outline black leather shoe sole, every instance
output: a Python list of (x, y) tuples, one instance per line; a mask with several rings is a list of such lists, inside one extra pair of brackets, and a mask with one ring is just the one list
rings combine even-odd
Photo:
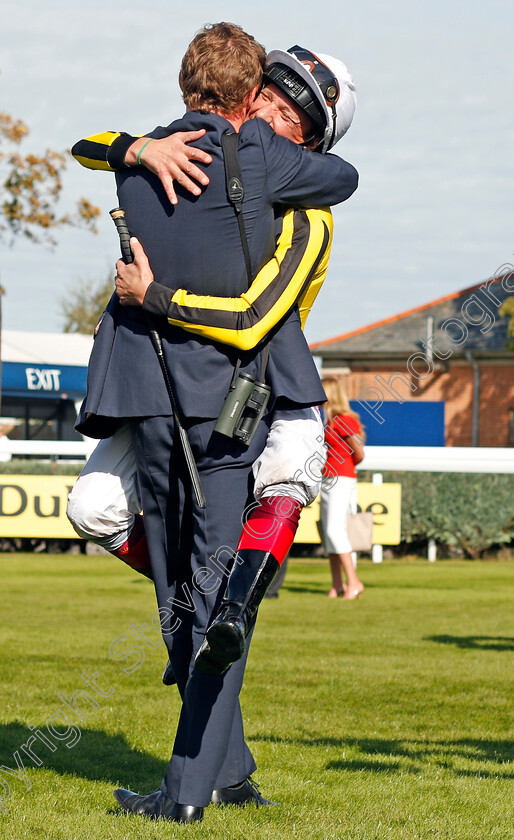
[(205, 640), (197, 654), (194, 665), (203, 673), (214, 676), (222, 674), (232, 663), (240, 659), (245, 651), (245, 638), (239, 628), (230, 622), (219, 622), (212, 625), (207, 631)]

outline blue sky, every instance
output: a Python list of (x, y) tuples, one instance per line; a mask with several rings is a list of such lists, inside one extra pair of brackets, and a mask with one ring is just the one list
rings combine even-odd
[[(309, 341), (328, 338), (484, 280), (502, 264), (511, 262), (514, 249), (513, 155), (514, 143), (514, 53), (511, 42), (514, 29), (514, 6), (505, 0), (484, 3), (453, 0), (371, 2), (260, 2), (254, 6), (234, 2), (178, 3), (162, 0), (117, 3), (4, 0), (0, 58), (1, 109), (25, 120), (32, 131), (21, 150), (65, 149), (89, 133), (109, 128), (144, 132), (179, 115), (183, 110), (176, 83), (180, 59), (191, 37), (204, 23), (225, 19), (240, 23), (270, 49), (298, 43), (316, 51), (334, 54), (346, 61), (357, 85), (358, 107), (352, 128), (336, 149), (360, 171), (360, 187), (355, 196), (334, 211), (335, 237), (328, 277), (306, 328)], [(74, 229), (60, 232), (58, 247), (52, 252), (20, 240), (11, 248), (0, 245), (0, 278), (5, 289), (4, 326), (10, 329), (61, 331), (62, 317), (59, 302), (78, 282), (91, 283), (108, 276), (118, 255), (116, 236), (107, 212), (116, 203), (113, 178), (108, 174), (87, 172), (71, 161), (65, 175), (64, 209), (84, 194), (102, 208), (101, 233), (96, 237)]]

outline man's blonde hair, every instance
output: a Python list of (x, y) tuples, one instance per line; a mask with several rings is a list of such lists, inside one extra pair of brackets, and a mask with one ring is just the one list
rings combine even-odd
[(190, 44), (183, 58), (179, 78), (179, 82), (186, 108), (192, 110), (214, 111), (228, 115), (239, 113), (248, 94), (257, 86), (261, 84), (266, 55), (264, 47), (237, 25), (231, 23), (221, 22), (207, 25), (198, 33)]

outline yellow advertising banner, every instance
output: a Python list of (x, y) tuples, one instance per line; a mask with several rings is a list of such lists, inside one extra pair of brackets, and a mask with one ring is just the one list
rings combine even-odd
[(66, 516), (67, 497), (76, 479), (72, 476), (58, 476), (0, 475), (0, 537), (76, 538), (77, 536)]
[[(12, 538), (17, 537), (60, 539), (77, 537), (66, 516), (67, 497), (75, 481), (73, 476), (0, 475), (0, 537)], [(358, 482), (358, 510), (374, 513), (373, 543), (393, 546), (400, 542), (401, 506), (401, 484), (375, 484)], [(295, 541), (303, 543), (320, 543), (317, 523), (319, 519), (319, 499), (303, 511)]]
[[(363, 482), (359, 482), (357, 486), (357, 512), (372, 512), (374, 517), (373, 544), (396, 545), (400, 543), (401, 535), (401, 484), (393, 483), (384, 483), (380, 485)], [(319, 498), (309, 507), (304, 509), (301, 515), (299, 527), (294, 542), (307, 543), (319, 543), (320, 539), (317, 524), (319, 520)]]

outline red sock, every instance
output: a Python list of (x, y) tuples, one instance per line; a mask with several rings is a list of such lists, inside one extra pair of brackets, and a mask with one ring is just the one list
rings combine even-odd
[(237, 547), (238, 551), (244, 549), (258, 549), (270, 552), (281, 566), (289, 551), (297, 529), (302, 506), (298, 501), (286, 496), (275, 496), (262, 499), (258, 507), (251, 511), (246, 521)]
[(136, 514), (133, 527), (126, 542), (116, 550), (111, 552), (136, 571), (146, 570), (150, 568), (150, 563), (144, 527), (143, 516)]

